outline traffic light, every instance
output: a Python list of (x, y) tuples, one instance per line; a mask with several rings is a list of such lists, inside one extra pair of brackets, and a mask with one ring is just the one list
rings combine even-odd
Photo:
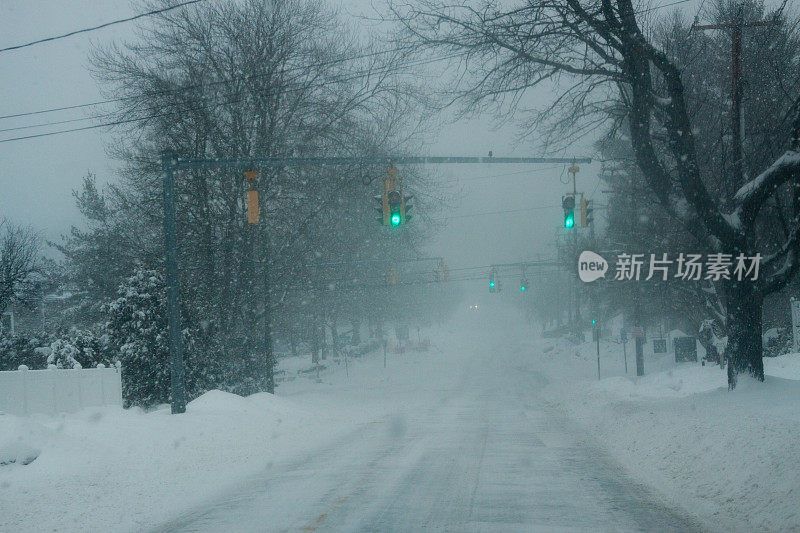
[(387, 269), (386, 276), (386, 284), (389, 286), (397, 286), (397, 273), (393, 266), (389, 265)]
[(523, 278), (521, 281), (520, 286), (520, 290), (521, 292), (525, 292), (527, 290), (528, 282), (527, 280)]
[(393, 227), (397, 227), (401, 225), (402, 221), (402, 202), (403, 200), (401, 192), (397, 190), (392, 190), (387, 193), (389, 212), (389, 225)]
[(586, 226), (589, 226), (593, 224), (594, 215), (593, 214), (592, 200), (585, 200), (585, 212)]
[(377, 210), (379, 214), (378, 220), (380, 224), (385, 226), (389, 225), (389, 210), (388, 197), (387, 193), (383, 193), (374, 197), (379, 203)]
[(575, 221), (575, 216), (574, 212), (575, 208), (575, 197), (571, 195), (566, 196), (562, 197), (562, 207), (564, 211), (564, 228), (570, 229), (574, 227)]
[(437, 282), (443, 281), (446, 282), (450, 280), (449, 268), (446, 264), (443, 259), (440, 259), (437, 267), (435, 271), (435, 277)]
[(490, 273), (489, 287), (489, 291), (490, 293), (494, 293), (497, 289), (497, 273), (495, 269), (492, 269)]
[(592, 201), (582, 198), (581, 201), (581, 227), (587, 227), (593, 223), (593, 212)]
[(411, 204), (412, 196), (406, 196), (402, 194), (402, 178), (399, 176), (396, 168), (392, 167), (388, 171), (387, 176), (383, 178), (384, 188), (383, 194), (374, 198), (380, 203), (378, 210), (380, 214), (379, 221), (383, 226), (398, 227), (405, 225), (412, 217), (406, 213), (414, 206)]
[(258, 192), (255, 188), (255, 182), (258, 177), (258, 171), (249, 171), (244, 173), (245, 177), (249, 180), (250, 187), (247, 191), (246, 203), (247, 211), (247, 220), (249, 224), (255, 224), (259, 223), (259, 207)]
[(407, 213), (414, 205), (410, 203), (414, 196), (407, 196), (403, 195), (402, 198), (400, 214), (401, 212), (401, 225), (404, 225), (411, 220), (412, 216)]

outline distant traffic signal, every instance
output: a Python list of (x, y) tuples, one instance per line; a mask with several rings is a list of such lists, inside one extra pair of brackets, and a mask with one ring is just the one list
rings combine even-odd
[(575, 221), (575, 216), (574, 212), (575, 208), (575, 197), (571, 195), (566, 196), (562, 197), (562, 207), (564, 211), (564, 228), (570, 229), (574, 227)]
[(520, 284), (520, 288), (521, 292), (525, 292), (526, 291), (528, 286), (528, 282), (526, 279), (522, 279)]
[(497, 283), (497, 273), (496, 269), (492, 269), (490, 273), (489, 286), (489, 292), (492, 293), (496, 292), (498, 290)]
[(586, 227), (590, 226), (593, 222), (593, 212), (592, 201), (582, 198), (581, 201), (581, 226)]

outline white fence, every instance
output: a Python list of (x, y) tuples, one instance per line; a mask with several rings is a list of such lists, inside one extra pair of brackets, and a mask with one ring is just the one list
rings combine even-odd
[(18, 415), (26, 415), (34, 413), (52, 414), (77, 411), (83, 408), (93, 406), (122, 405), (121, 382), (121, 371), (117, 368), (92, 368), (90, 369), (61, 369), (0, 371), (0, 412)]

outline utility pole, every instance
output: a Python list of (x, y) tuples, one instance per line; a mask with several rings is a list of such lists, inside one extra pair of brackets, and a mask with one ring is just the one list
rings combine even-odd
[(627, 354), (626, 352), (627, 338), (623, 339), (622, 340), (623, 347), (624, 365), (625, 370), (626, 376), (628, 372), (627, 363)]
[(170, 356), (171, 392), (170, 396), (171, 410), (172, 414), (184, 413), (186, 409), (185, 371), (182, 353), (181, 338), (181, 327), (179, 282), (177, 260), (177, 243), (174, 180), (175, 155), (166, 151), (162, 155), (165, 251), (168, 333), (168, 341)]
[(704, 25), (693, 24), (692, 29), (696, 31), (724, 29), (730, 29), (732, 41), (731, 68), (731, 95), (732, 99), (731, 120), (733, 172), (733, 178), (736, 184), (741, 184), (744, 180), (744, 156), (743, 151), (744, 129), (744, 114), (742, 106), (743, 87), (742, 78), (742, 35), (745, 27), (768, 26), (776, 24), (776, 21), (756, 21), (745, 23), (744, 18), (744, 4), (740, 3), (736, 19), (733, 23)]

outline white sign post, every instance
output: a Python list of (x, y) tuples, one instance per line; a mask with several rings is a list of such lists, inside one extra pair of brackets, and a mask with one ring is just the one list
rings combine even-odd
[(793, 345), (793, 352), (800, 352), (800, 300), (792, 297), (790, 301), (792, 321)]

